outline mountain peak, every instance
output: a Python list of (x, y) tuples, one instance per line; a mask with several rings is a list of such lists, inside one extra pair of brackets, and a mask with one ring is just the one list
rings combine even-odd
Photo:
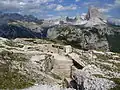
[(99, 10), (99, 9), (93, 6), (89, 6), (91, 7), (89, 8), (86, 16), (86, 20), (88, 21), (86, 25), (87, 26), (92, 26), (97, 25), (106, 24), (105, 19), (104, 21), (103, 16)]
[(98, 8), (93, 6), (90, 6), (88, 10), (88, 12), (86, 16), (86, 19), (89, 20), (93, 18), (101, 18), (102, 19), (103, 18), (101, 13), (100, 13)]

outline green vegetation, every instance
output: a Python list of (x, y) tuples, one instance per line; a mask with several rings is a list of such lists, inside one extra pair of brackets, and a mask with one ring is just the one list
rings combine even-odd
[(106, 78), (102, 76), (104, 75), (97, 74), (93, 74), (93, 76), (100, 78)]
[(57, 79), (62, 80), (61, 77), (53, 73), (49, 74), (54, 78)]
[(13, 63), (11, 62), (15, 61), (19, 62), (20, 65), (22, 65), (23, 60), (24, 62), (28, 60), (25, 56), (26, 55), (24, 55), (20, 53), (15, 53), (7, 51), (3, 51), (1, 52), (0, 53), (0, 61), (2, 61), (2, 63), (0, 63), (0, 89), (10, 89), (8, 90), (21, 89), (26, 88), (32, 86), (35, 82), (35, 80), (31, 79), (26, 76), (19, 73), (19, 68), (15, 67), (17, 68), (13, 68)]
[[(111, 90), (120, 90), (120, 78), (109, 78), (111, 79), (107, 78), (105, 79), (108, 79), (112, 81), (116, 84), (117, 84), (115, 87), (110, 89)], [(103, 76), (99, 74), (94, 74), (92, 75), (99, 78), (106, 78), (104, 76)]]
[(26, 76), (22, 75), (17, 72), (12, 72), (8, 71), (8, 72), (1, 73), (0, 76), (0, 89), (10, 89), (8, 90), (21, 89), (26, 88), (31, 86), (34, 85), (35, 81), (36, 80), (30, 79)]
[(12, 47), (18, 47), (22, 48), (24, 46), (22, 45), (18, 45), (20, 44), (16, 43), (12, 40), (8, 40), (4, 42), (4, 44), (10, 46), (12, 50)]
[(111, 78), (110, 80), (114, 81), (117, 85), (117, 86), (109, 90), (120, 90), (120, 78)]
[(1, 53), (0, 51), (0, 55), (2, 59), (3, 60), (4, 60), (8, 62), (9, 60), (9, 62), (14, 61), (27, 61), (27, 59), (25, 55), (20, 53), (15, 53), (7, 51), (2, 51)]
[(102, 60), (105, 61), (109, 59), (109, 57), (105, 55), (99, 54), (94, 54), (98, 57), (97, 58)]
[(110, 80), (114, 81), (116, 84), (120, 85), (120, 78), (111, 78)]
[(116, 87), (109, 89), (112, 90), (120, 90), (120, 85), (119, 85), (115, 86)]
[(15, 44), (12, 40), (8, 40), (3, 43), (6, 45), (11, 46), (15, 46)]
[[(111, 90), (120, 90), (120, 78), (107, 78), (105, 79), (108, 79), (112, 81), (116, 84), (117, 84), (115, 87), (110, 89)], [(99, 74), (93, 74), (93, 76), (100, 78), (105, 78), (104, 76), (103, 76)]]

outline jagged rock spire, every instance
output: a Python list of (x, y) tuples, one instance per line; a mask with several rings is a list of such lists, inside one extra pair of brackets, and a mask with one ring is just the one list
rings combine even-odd
[(103, 16), (99, 10), (99, 9), (93, 6), (90, 6), (89, 10), (88, 8), (88, 12), (86, 16), (86, 20), (88, 21), (86, 25), (87, 26), (91, 26), (98, 25), (105, 24), (105, 22)]
[(88, 10), (88, 12), (86, 16), (86, 19), (89, 20), (93, 18), (98, 18), (103, 19), (103, 16), (97, 7), (91, 6), (90, 6)]

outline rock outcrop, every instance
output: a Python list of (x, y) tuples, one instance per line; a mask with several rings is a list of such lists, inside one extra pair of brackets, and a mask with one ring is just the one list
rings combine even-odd
[(108, 90), (114, 87), (115, 86), (114, 82), (103, 78), (97, 78), (92, 76), (88, 73), (87, 73), (84, 71), (78, 71), (73, 75), (73, 79), (78, 83), (76, 84), (77, 90)]

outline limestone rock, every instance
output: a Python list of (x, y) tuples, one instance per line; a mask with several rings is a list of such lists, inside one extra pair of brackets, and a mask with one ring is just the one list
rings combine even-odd
[[(67, 46), (63, 44), (62, 45), (58, 44), (55, 44), (51, 41), (44, 40), (40, 39), (27, 39), (22, 39), (11, 40), (5, 39), (0, 39), (1, 44), (0, 51), (0, 89), (4, 89), (8, 88), (8, 89), (12, 87), (12, 89), (17, 88), (15, 89), (22, 88), (26, 88), (37, 84), (38, 85), (44, 84), (51, 85), (57, 85), (63, 87), (72, 87), (72, 83), (74, 82), (75, 87), (79, 89), (79, 88), (87, 90), (106, 90), (111, 88), (115, 86), (116, 81), (114, 81), (114, 79), (119, 81), (120, 73), (120, 59), (120, 54), (118, 53), (109, 52), (93, 50), (82, 50), (74, 48), (71, 46)], [(25, 50), (22, 48), (27, 47)]]
[(88, 73), (86, 73), (86, 72), (82, 70), (83, 71), (77, 71), (73, 76), (74, 79), (77, 83), (77, 90), (107, 90), (114, 87), (115, 85), (115, 83), (114, 82), (104, 78), (97, 78), (92, 76)]
[(91, 6), (88, 11), (87, 15), (86, 16), (87, 21), (88, 20), (87, 24), (84, 26), (90, 27), (96, 25), (102, 25), (103, 24), (104, 26), (105, 22), (104, 23), (105, 19), (104, 21), (102, 14), (100, 13), (99, 9), (98, 9), (95, 7)]
[(93, 74), (103, 75), (103, 73), (100, 68), (98, 68), (94, 65), (89, 65), (85, 66), (82, 70), (92, 75)]
[(91, 28), (89, 27), (90, 28), (85, 27), (85, 28), (80, 27), (78, 28), (75, 26), (57, 26), (55, 27), (49, 28), (47, 34), (48, 38), (52, 39), (53, 40), (59, 40), (63, 42), (68, 43), (73, 46), (78, 48), (87, 49), (85, 50), (94, 49), (99, 49), (108, 51), (109, 49), (108, 41), (107, 40), (106, 35), (107, 31), (106, 26), (102, 26), (102, 30), (100, 26)]
[(62, 88), (58, 86), (54, 86), (46, 85), (37, 85), (39, 86), (34, 86), (27, 89), (22, 89), (25, 90), (74, 90), (76, 89), (66, 88)]
[(101, 12), (100, 14), (99, 9), (93, 6), (90, 6), (89, 10), (88, 8), (88, 12), (86, 16), (86, 19), (89, 20), (93, 18), (101, 18), (102, 19), (103, 18)]
[(45, 54), (41, 55), (36, 55), (31, 57), (31, 59), (32, 63), (36, 64), (33, 66), (39, 66), (37, 67), (42, 68), (40, 70), (44, 72), (50, 72), (52, 70), (54, 63), (54, 57), (48, 54)]
[(56, 74), (62, 77), (66, 77), (70, 78), (71, 66), (73, 65), (72, 60), (67, 57), (59, 55), (60, 54), (54, 54), (54, 58), (55, 60), (53, 68), (51, 72)]
[(64, 46), (65, 53), (67, 54), (72, 53), (72, 48), (69, 44), (68, 46)]

